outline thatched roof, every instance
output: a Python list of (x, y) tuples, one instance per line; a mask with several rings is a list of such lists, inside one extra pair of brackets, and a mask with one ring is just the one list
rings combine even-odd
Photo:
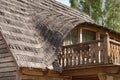
[(1, 31), (6, 41), (9, 46), (11, 52), (15, 60), (19, 67), (27, 67), (40, 68), (44, 68), (50, 66), (52, 62), (53, 62), (55, 58), (59, 53), (58, 53), (61, 46), (63, 40), (70, 30), (74, 28), (76, 26), (81, 23), (87, 22), (94, 23), (94, 22), (90, 17), (85, 14), (78, 11), (70, 8), (62, 4), (57, 2), (54, 0), (0, 0), (0, 25)]

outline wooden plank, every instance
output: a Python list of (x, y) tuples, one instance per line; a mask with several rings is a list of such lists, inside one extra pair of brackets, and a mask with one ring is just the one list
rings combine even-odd
[(40, 69), (34, 69), (30, 68), (32, 69), (24, 68), (23, 67), (22, 72), (23, 74), (32, 75), (36, 75), (43, 76), (44, 74), (42, 70)]
[(1, 77), (0, 80), (16, 80), (16, 77), (14, 76), (10, 76), (12, 77)]
[[(0, 78), (2, 77), (6, 77), (15, 76), (16, 74), (16, 72), (14, 71), (12, 72), (6, 72), (0, 73)], [(0, 80), (1, 80), (2, 79), (0, 79)]]
[(6, 44), (2, 44), (1, 46), (0, 44), (0, 49), (7, 48), (7, 45)]
[(109, 41), (115, 44), (120, 45), (120, 42), (112, 39), (108, 39), (111, 40)]
[(4, 53), (8, 53), (8, 52), (7, 48), (3, 48), (5, 49), (0, 49), (0, 54)]
[(0, 63), (9, 62), (13, 61), (13, 59), (10, 55), (10, 57), (0, 58)]
[(16, 71), (18, 69), (15, 67), (7, 67), (5, 68), (0, 68), (0, 73), (3, 72)]
[(9, 67), (15, 67), (17, 65), (13, 62), (8, 62), (6, 63), (0, 63), (0, 68)]
[(12, 55), (9, 53), (3, 53), (5, 54), (0, 54), (0, 58), (10, 57)]
[(70, 80), (69, 77), (65, 77), (55, 76), (40, 76), (28, 75), (22, 75), (22, 79), (25, 80)]
[(1, 35), (1, 32), (0, 34), (0, 40), (4, 39), (3, 38)]
[[(39, 80), (39, 76), (27, 75), (22, 75), (22, 80)], [(45, 79), (40, 79), (43, 80)]]
[(75, 67), (70, 69), (69, 67), (69, 69), (65, 69), (61, 75), (66, 76), (77, 76), (90, 75), (97, 75), (99, 72), (104, 71), (108, 73), (118, 73), (119, 69), (119, 66), (109, 65), (105, 65), (101, 66), (91, 66), (79, 67)]
[(4, 40), (0, 40), (0, 45), (3, 44), (5, 44), (5, 41)]

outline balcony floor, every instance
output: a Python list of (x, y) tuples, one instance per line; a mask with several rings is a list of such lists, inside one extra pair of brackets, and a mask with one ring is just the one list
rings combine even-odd
[(72, 68), (65, 68), (62, 74), (60, 75), (65, 76), (70, 76), (74, 79), (72, 80), (98, 80), (98, 74), (104, 72), (110, 74), (119, 74), (120, 70), (120, 66), (111, 64), (107, 64), (105, 65), (91, 66), (76, 67)]

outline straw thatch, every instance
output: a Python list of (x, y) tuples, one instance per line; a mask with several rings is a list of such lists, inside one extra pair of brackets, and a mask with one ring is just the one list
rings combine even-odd
[(94, 22), (90, 17), (85, 14), (70, 8), (57, 2), (54, 0), (0, 0), (0, 25), (1, 31), (6, 41), (15, 60), (19, 67), (28, 67), (39, 68), (43, 68), (47, 67), (51, 65), (55, 58), (59, 53), (58, 54), (59, 51), (63, 40), (70, 30), (74, 28), (76, 26), (81, 23), (87, 22), (94, 23)]

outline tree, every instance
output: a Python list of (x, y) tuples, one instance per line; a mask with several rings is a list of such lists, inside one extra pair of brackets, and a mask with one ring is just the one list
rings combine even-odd
[[(114, 30), (119, 31), (120, 31), (120, 21), (119, 23), (120, 19), (120, 7), (119, 3), (120, 5), (120, 0), (78, 0), (80, 1), (76, 0), (70, 0), (71, 6), (72, 7), (76, 9), (80, 9), (79, 10), (84, 12), (88, 14), (90, 17), (91, 15), (91, 18), (95, 20), (97, 24), (98, 23), (100, 25), (106, 26)], [(73, 5), (74, 4), (76, 5)]]
[(75, 9), (76, 9), (80, 8), (78, 6), (78, 0), (69, 0), (70, 4), (71, 2), (71, 7)]
[(106, 0), (106, 6), (107, 4), (106, 8), (106, 12), (105, 10), (106, 13), (105, 15), (106, 17), (106, 25), (113, 29), (114, 30), (120, 31), (120, 1), (118, 0)]

